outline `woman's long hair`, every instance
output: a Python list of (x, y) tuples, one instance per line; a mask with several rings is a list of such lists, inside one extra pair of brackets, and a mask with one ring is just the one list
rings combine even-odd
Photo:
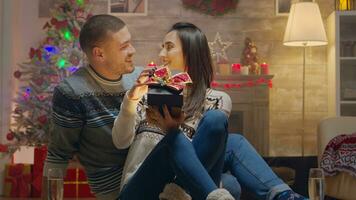
[(205, 101), (206, 92), (207, 88), (210, 88), (210, 85), (213, 79), (213, 69), (210, 51), (207, 39), (204, 33), (197, 27), (193, 24), (184, 22), (178, 22), (172, 26), (169, 32), (176, 31), (182, 45), (183, 54), (186, 66), (185, 67), (193, 82), (188, 88), (188, 93), (183, 109), (187, 116), (193, 116), (196, 112), (200, 112)]

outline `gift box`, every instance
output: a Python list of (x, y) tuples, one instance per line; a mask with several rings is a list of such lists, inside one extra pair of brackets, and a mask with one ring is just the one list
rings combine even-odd
[(148, 105), (154, 106), (158, 107), (161, 114), (163, 115), (163, 105), (166, 105), (172, 116), (173, 114), (180, 111), (183, 104), (183, 95), (181, 94), (177, 94), (163, 87), (150, 87), (147, 96), (147, 101)]
[(147, 96), (147, 101), (148, 105), (160, 107), (159, 108), (162, 115), (163, 113), (162, 105), (166, 105), (172, 114), (173, 111), (179, 111), (183, 104), (183, 96), (182, 91), (186, 84), (192, 83), (191, 79), (187, 73), (179, 73), (175, 75), (171, 76), (171, 73), (167, 67), (162, 67), (154, 70), (151, 74), (147, 82), (149, 86), (149, 90)]
[(4, 189), (4, 196), (7, 197), (30, 197), (31, 193), (31, 182), (32, 178), (31, 171), (31, 165), (29, 164), (7, 164), (5, 167)]
[(69, 168), (71, 169), (67, 169), (67, 174), (65, 178), (64, 179), (64, 192), (63, 196), (66, 197), (72, 198), (83, 197), (94, 197), (94, 195), (92, 194), (89, 186), (87, 180), (84, 170), (79, 168)]
[(44, 163), (47, 155), (47, 147), (45, 146), (39, 146), (41, 147), (36, 147), (34, 150), (34, 163), (32, 169), (32, 181), (31, 196), (34, 197), (41, 197), (42, 187), (42, 180)]

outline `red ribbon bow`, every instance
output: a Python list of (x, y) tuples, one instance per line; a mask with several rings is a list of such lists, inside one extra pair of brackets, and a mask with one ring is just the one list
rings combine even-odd
[(37, 49), (31, 48), (29, 54), (29, 55), (31, 59), (35, 56), (37, 56), (37, 57), (41, 62), (42, 58), (42, 53), (40, 49)]
[(171, 76), (171, 73), (168, 67), (160, 67), (162, 68), (155, 69), (155, 70), (152, 74), (149, 79), (146, 83), (149, 85), (158, 85), (165, 86), (174, 90), (179, 91), (183, 89), (187, 83), (192, 83), (192, 81), (188, 73), (185, 72), (176, 74), (176, 75)]
[(11, 197), (28, 197), (30, 193), (29, 187), (30, 185), (31, 179), (31, 175), (29, 174), (23, 175), (24, 165), (22, 164), (17, 164), (10, 167), (9, 166), (8, 175), (11, 177), (4, 180), (11, 183), (12, 185), (11, 190), (11, 194), (10, 192)]

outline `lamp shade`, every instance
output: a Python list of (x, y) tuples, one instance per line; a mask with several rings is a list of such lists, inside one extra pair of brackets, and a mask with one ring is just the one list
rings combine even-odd
[(298, 3), (294, 3), (291, 7), (286, 29), (284, 37), (284, 45), (289, 46), (321, 46), (327, 44), (327, 38), (319, 8), (317, 3), (311, 2), (299, 2)]

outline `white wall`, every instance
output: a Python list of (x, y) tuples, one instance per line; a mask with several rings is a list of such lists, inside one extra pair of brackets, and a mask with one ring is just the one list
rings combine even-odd
[[(9, 115), (12, 109), (11, 104), (11, 100), (17, 88), (18, 84), (16, 80), (13, 76), (13, 72), (17, 69), (17, 64), (26, 61), (30, 47), (36, 47), (39, 42), (45, 37), (44, 31), (42, 29), (46, 19), (42, 18), (38, 18), (38, 0), (0, 0), (0, 142), (6, 142), (6, 135), (9, 129), (10, 119)], [(4, 164), (8, 162), (9, 158), (0, 158), (0, 194), (2, 194), (2, 183), (4, 171)]]

